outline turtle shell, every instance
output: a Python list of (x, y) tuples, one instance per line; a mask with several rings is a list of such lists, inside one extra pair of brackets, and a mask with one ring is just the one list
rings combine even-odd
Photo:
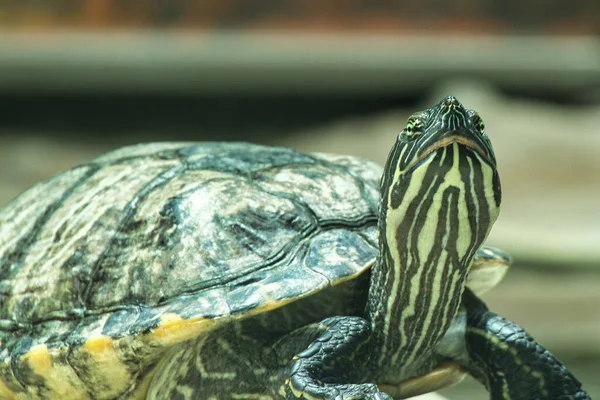
[(354, 157), (319, 154), (305, 155), (287, 149), (238, 143), (158, 143), (123, 148), (65, 172), (24, 192), (0, 212), (0, 398), (42, 398), (49, 393), (74, 398), (88, 398), (90, 386), (104, 398), (137, 396), (130, 387), (156, 359), (157, 350), (195, 337), (203, 332), (229, 320), (265, 312), (357, 276), (369, 268), (376, 256), (380, 166)]

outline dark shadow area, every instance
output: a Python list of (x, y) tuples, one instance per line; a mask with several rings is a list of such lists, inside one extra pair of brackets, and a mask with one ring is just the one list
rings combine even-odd
[(405, 96), (385, 97), (297, 96), (221, 96), (217, 97), (189, 96), (99, 95), (54, 94), (50, 95), (24, 95), (4, 93), (0, 97), (0, 131), (25, 131), (60, 138), (76, 135), (77, 139), (91, 142), (108, 140), (121, 135), (142, 136), (145, 141), (158, 140), (255, 140), (272, 138), (290, 131), (315, 126), (349, 116), (360, 116), (417, 104), (425, 97)]

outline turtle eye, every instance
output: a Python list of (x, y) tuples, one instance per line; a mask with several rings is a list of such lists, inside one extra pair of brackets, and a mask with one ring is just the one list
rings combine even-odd
[(477, 114), (475, 114), (472, 118), (472, 123), (481, 134), (485, 134), (485, 125), (483, 121), (479, 115)]
[(407, 122), (407, 124), (404, 131), (408, 139), (414, 139), (422, 134), (423, 130), (424, 123), (422, 118), (416, 117), (410, 117)]

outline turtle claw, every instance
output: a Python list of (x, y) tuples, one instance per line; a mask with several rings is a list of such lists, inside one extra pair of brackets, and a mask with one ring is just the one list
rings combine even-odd
[(387, 394), (379, 391), (378, 387), (373, 384), (356, 384), (349, 385), (345, 384), (343, 385), (331, 385), (319, 386), (307, 385), (302, 393), (295, 393), (291, 391), (287, 391), (287, 399), (299, 399), (340, 400), (393, 400), (393, 398)]
[(391, 397), (384, 393), (375, 393), (377, 394), (364, 396), (365, 395), (352, 396), (348, 397), (347, 395), (340, 395), (335, 398), (335, 400), (393, 400), (392, 397)]
[(344, 385), (344, 387), (338, 389), (341, 389), (339, 394), (335, 398), (335, 400), (393, 400), (391, 396), (379, 391), (376, 385), (370, 384), (362, 384), (360, 385)]
[(365, 400), (392, 400), (394, 399), (390, 396), (382, 392), (380, 392), (373, 395), (374, 396), (370, 396)]

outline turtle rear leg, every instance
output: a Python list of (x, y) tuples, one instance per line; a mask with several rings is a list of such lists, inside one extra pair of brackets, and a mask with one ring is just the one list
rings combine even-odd
[(463, 333), (464, 337), (465, 353), (458, 360), (472, 375), (486, 386), (490, 393), (492, 400), (527, 400), (531, 399), (548, 400), (558, 399), (563, 400), (589, 400), (590, 396), (581, 388), (581, 384), (556, 357), (538, 343), (518, 325), (488, 310), (484, 303), (467, 288), (463, 296), (463, 305), (466, 310), (466, 329)]

